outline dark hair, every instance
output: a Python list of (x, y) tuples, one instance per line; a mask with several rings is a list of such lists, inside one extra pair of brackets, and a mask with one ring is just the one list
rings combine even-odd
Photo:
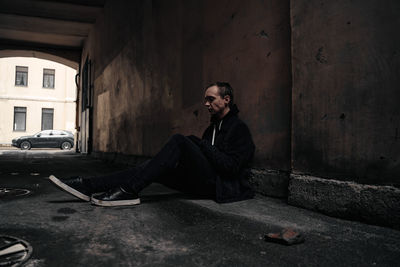
[(216, 82), (206, 87), (206, 90), (211, 87), (213, 86), (217, 86), (219, 90), (219, 94), (223, 99), (226, 95), (230, 96), (229, 108), (230, 107), (232, 107), (234, 103), (234, 100), (233, 89), (229, 83), (227, 82)]

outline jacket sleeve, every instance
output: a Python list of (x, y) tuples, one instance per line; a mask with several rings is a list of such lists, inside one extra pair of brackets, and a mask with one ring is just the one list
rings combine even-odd
[(216, 169), (218, 173), (223, 174), (231, 175), (235, 176), (245, 165), (247, 165), (252, 158), (254, 153), (255, 147), (251, 137), (250, 131), (244, 123), (240, 123), (233, 126), (228, 132), (222, 144), (217, 146), (212, 146), (208, 140), (202, 139), (200, 143), (200, 147), (203, 152), (211, 163)]

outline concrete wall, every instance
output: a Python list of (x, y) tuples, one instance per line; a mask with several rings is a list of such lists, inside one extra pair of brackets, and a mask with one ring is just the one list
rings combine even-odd
[[(397, 105), (400, 98), (398, 87), (400, 80), (400, 37), (397, 33), (400, 23), (400, 5), (398, 1), (388, 0), (383, 4), (376, 0), (336, 1), (302, 0), (298, 1), (258, 0), (247, 1), (175, 0), (174, 1), (106, 1), (104, 13), (97, 21), (85, 44), (82, 59), (90, 58), (92, 62), (94, 96), (93, 149), (96, 153), (153, 156), (172, 133), (201, 135), (209, 120), (207, 112), (202, 105), (203, 89), (206, 85), (217, 80), (230, 82), (235, 90), (236, 101), (241, 111), (240, 116), (248, 123), (257, 147), (253, 173), (253, 183), (258, 191), (273, 196), (288, 196), (289, 203), (318, 210), (336, 216), (349, 217), (383, 225), (395, 213), (397, 223), (400, 217), (396, 208), (399, 196), (400, 152), (399, 130), (400, 110)], [(375, 185), (372, 190), (369, 186), (359, 187), (358, 183)], [(330, 194), (325, 192), (337, 189), (342, 191)], [(336, 179), (354, 182), (329, 182)], [(365, 207), (378, 202), (379, 206)]]
[[(236, 89), (236, 99), (243, 119), (249, 124), (256, 146), (255, 166), (269, 169), (282, 170), (290, 170), (290, 133), (291, 89), (290, 38), (289, 1), (254, 1), (206, 1), (204, 9), (204, 32), (203, 41), (204, 45), (203, 68), (203, 75), (205, 84), (216, 80), (229, 80)], [(199, 88), (197, 96), (201, 97), (202, 92)]]
[(390, 0), (383, 2), (377, 0), (341, 1), (305, 1), (291, 1), (293, 85), (293, 137), (292, 152), (293, 170), (321, 177), (355, 181), (361, 183), (383, 185), (400, 185), (400, 111), (399, 107), (400, 93), (400, 37), (398, 30), (400, 23), (400, 3), (396, 0)]
[(103, 17), (99, 18), (85, 45), (82, 60), (88, 55), (93, 63), (94, 79), (94, 124), (93, 151), (153, 156), (172, 133), (177, 133), (201, 135), (209, 121), (208, 113), (202, 104), (204, 86), (216, 81), (229, 81), (235, 90), (236, 101), (241, 111), (240, 115), (249, 125), (257, 147), (255, 165), (260, 168), (290, 171), (290, 149), (291, 83), (289, 1), (225, 1), (175, 0), (171, 1), (109, 1), (105, 4)]
[(400, 134), (400, 111), (399, 107), (400, 93), (400, 36), (398, 32), (400, 24), (400, 2), (396, 0), (380, 1), (376, 0), (336, 1), (297, 0), (291, 2), (293, 88), (292, 105), (293, 109), (292, 132), (292, 163), (293, 173), (290, 178), (288, 202), (294, 205), (316, 210), (334, 216), (360, 220), (370, 223), (388, 226), (399, 229), (400, 221)]
[[(53, 120), (53, 128), (75, 132), (75, 116), (76, 86), (74, 81), (76, 70), (61, 64), (46, 60), (28, 57), (12, 57), (8, 58), (0, 58), (0, 144), (11, 144), (11, 139), (21, 136), (34, 134), (41, 131), (42, 113), (42, 108), (50, 108), (54, 109)], [(14, 107), (26, 107), (26, 131), (13, 131), (14, 115)], [(28, 67), (28, 82), (27, 86), (15, 86), (16, 66), (23, 66)], [(54, 88), (43, 88), (43, 68), (55, 69), (55, 84)]]

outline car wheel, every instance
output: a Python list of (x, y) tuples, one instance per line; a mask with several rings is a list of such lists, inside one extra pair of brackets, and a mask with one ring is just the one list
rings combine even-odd
[(70, 150), (71, 148), (71, 144), (68, 142), (63, 142), (61, 146), (61, 149), (64, 150)]
[(31, 145), (30, 142), (26, 141), (25, 141), (21, 143), (20, 148), (23, 150), (29, 150), (31, 149)]

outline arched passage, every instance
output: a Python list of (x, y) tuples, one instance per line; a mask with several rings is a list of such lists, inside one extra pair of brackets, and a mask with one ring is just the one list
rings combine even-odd
[(0, 104), (2, 116), (0, 118), (0, 144), (10, 145), (12, 140), (21, 136), (32, 135), (40, 131), (47, 130), (66, 130), (71, 132), (75, 132), (76, 126), (76, 112), (77, 90), (75, 79), (79, 64), (70, 60), (57, 56), (45, 53), (19, 50), (0, 50), (0, 71), (2, 74), (0, 78)]
[[(0, 51), (0, 58), (9, 57), (31, 57), (53, 61), (58, 63), (63, 64), (74, 69), (78, 70), (79, 64), (80, 51), (67, 51), (63, 52), (59, 51), (49, 52), (50, 53), (40, 51), (30, 50), (19, 50), (5, 49)], [(61, 54), (64, 56), (57, 55)]]

